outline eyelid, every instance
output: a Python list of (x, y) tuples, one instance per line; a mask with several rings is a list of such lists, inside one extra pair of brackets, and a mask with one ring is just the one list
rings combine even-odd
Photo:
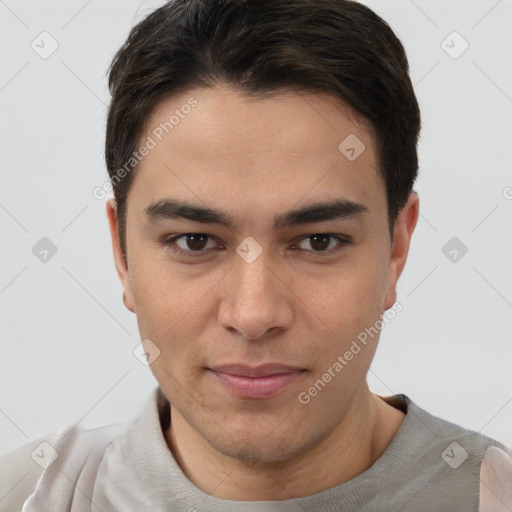
[(348, 245), (352, 243), (351, 238), (347, 236), (343, 235), (326, 232), (319, 232), (306, 235), (302, 235), (297, 243), (301, 243), (302, 241), (315, 236), (326, 236), (336, 240), (339, 244), (337, 246), (328, 250), (322, 251), (304, 250), (302, 251), (306, 257), (313, 255), (313, 257), (327, 257), (332, 255), (338, 252)]
[(203, 257), (207, 254), (213, 250), (211, 249), (198, 251), (184, 250), (178, 246), (175, 245), (178, 240), (185, 237), (189, 235), (202, 235), (208, 237), (209, 240), (215, 240), (215, 237), (207, 233), (197, 232), (188, 232), (179, 234), (165, 235), (159, 238), (160, 244), (178, 254), (181, 255), (192, 258)]

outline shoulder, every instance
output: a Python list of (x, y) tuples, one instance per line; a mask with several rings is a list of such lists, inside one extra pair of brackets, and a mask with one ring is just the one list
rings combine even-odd
[(479, 512), (510, 512), (512, 509), (512, 451), (502, 446), (490, 446), (486, 451), (482, 460), (480, 471), (480, 505)]
[(0, 455), (0, 511), (16, 511), (20, 510), (24, 502), (33, 491), (37, 482), (44, 470), (45, 462), (48, 462), (52, 455), (47, 447), (55, 445), (62, 432), (63, 431), (55, 431), (42, 438), (35, 440), (7, 453)]
[[(49, 495), (53, 493), (63, 495), (73, 491), (74, 485), (86, 467), (91, 474), (95, 474), (94, 467), (98, 465), (104, 450), (113, 439), (124, 430), (122, 425), (111, 425), (95, 429), (84, 429), (74, 426), (50, 433), (46, 436), (0, 456), (0, 512), (8, 512), (20, 511), (29, 498), (35, 503), (39, 504), (39, 499), (33, 496), (38, 488), (44, 489), (44, 494)], [(66, 474), (66, 478), (62, 478), (62, 473)]]
[(422, 465), (416, 474), (406, 474), (409, 468), (398, 474), (405, 483), (414, 478), (420, 480), (419, 488), (430, 491), (424, 496), (427, 505), (435, 493), (437, 500), (442, 500), (451, 506), (451, 510), (469, 510), (483, 512), (512, 512), (512, 504), (510, 500), (512, 491), (512, 452), (501, 443), (479, 432), (473, 431), (429, 413), (417, 405), (404, 394), (393, 397), (401, 409), (407, 411), (407, 416), (393, 443), (399, 457)]

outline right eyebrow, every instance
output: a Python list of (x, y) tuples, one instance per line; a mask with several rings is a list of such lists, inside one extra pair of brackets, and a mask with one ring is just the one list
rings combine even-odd
[(232, 227), (234, 224), (233, 219), (226, 213), (213, 209), (174, 199), (162, 199), (152, 204), (148, 207), (144, 209), (144, 216), (151, 220), (170, 219), (177, 219), (181, 218), (201, 223), (212, 224), (218, 224), (227, 227)]

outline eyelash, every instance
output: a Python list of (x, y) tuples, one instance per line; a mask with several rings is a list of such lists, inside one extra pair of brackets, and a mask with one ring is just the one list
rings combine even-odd
[[(180, 239), (192, 235), (202, 235), (208, 237), (209, 241), (213, 237), (205, 233), (186, 233), (182, 234), (161, 237), (159, 241), (161, 245), (171, 250), (179, 255), (192, 258), (196, 258), (203, 257), (207, 251), (202, 250), (196, 251), (186, 251), (176, 246), (175, 243)], [(315, 234), (306, 235), (301, 238), (298, 243), (301, 243), (302, 241), (315, 236), (325, 236), (334, 239), (338, 242), (339, 246), (323, 251), (306, 251), (306, 254), (323, 257), (326, 256), (330, 256), (338, 252), (345, 246), (349, 245), (351, 242), (345, 238), (331, 233), (313, 233)]]

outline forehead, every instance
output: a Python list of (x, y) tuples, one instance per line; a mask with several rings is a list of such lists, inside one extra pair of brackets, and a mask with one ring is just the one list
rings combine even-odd
[(226, 86), (199, 88), (166, 98), (158, 104), (146, 124), (139, 146), (150, 143), (152, 148), (138, 165), (129, 194), (137, 196), (141, 206), (166, 196), (194, 198), (223, 205), (244, 200), (247, 206), (265, 203), (268, 207), (278, 201), (289, 206), (302, 200), (338, 199), (341, 194), (347, 200), (370, 203), (385, 199), (384, 184), (378, 168), (374, 143), (369, 126), (357, 113), (332, 95), (284, 90), (270, 96), (251, 96)]

